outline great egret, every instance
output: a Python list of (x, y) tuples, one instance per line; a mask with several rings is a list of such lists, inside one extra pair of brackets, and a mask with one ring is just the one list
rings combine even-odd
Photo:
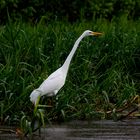
[(84, 31), (82, 35), (77, 39), (70, 53), (66, 59), (63, 65), (49, 76), (37, 89), (33, 90), (30, 96), (30, 101), (34, 104), (36, 105), (38, 97), (40, 96), (40, 97), (44, 95), (51, 96), (55, 96), (60, 89), (62, 88), (65, 83), (66, 78), (68, 71), (71, 60), (76, 50), (77, 49), (80, 42), (84, 37), (89, 36), (91, 35), (96, 36), (102, 35), (102, 33), (90, 31), (91, 30), (87, 30), (85, 31)]

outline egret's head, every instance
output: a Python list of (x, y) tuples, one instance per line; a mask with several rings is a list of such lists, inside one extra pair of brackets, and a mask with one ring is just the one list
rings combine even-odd
[(30, 95), (30, 101), (35, 105), (36, 105), (39, 95), (40, 97), (40, 92), (39, 91), (35, 89), (35, 91), (34, 89)]
[(83, 35), (86, 36), (91, 36), (89, 35), (95, 36), (99, 36), (103, 34), (99, 32), (94, 32), (89, 30), (85, 30), (87, 31), (84, 31)]

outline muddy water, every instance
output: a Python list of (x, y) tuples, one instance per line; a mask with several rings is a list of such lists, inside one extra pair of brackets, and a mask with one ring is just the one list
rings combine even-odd
[[(35, 135), (31, 138), (34, 140), (140, 140), (140, 120), (136, 119), (138, 120), (128, 120), (115, 122), (110, 120), (96, 121), (73, 121), (68, 123), (54, 124), (53, 124), (41, 129), (41, 136)], [(19, 139), (16, 135), (12, 134), (0, 134), (0, 140), (17, 140)], [(25, 138), (23, 139), (27, 139), (29, 138)]]

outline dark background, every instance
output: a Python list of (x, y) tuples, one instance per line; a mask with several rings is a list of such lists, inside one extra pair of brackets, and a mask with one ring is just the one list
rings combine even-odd
[(0, 24), (3, 24), (7, 22), (8, 18), (8, 14), (13, 21), (17, 21), (20, 20), (35, 23), (39, 22), (42, 17), (45, 17), (46, 22), (54, 20), (65, 20), (70, 22), (74, 22), (82, 19), (91, 20), (94, 18), (105, 18), (110, 20), (114, 17), (116, 17), (122, 15), (127, 15), (129, 20), (130, 19), (135, 19), (133, 20), (139, 19), (140, 15), (140, 1), (138, 0), (81, 0), (73, 0), (75, 1), (67, 0), (1, 0), (0, 3)]

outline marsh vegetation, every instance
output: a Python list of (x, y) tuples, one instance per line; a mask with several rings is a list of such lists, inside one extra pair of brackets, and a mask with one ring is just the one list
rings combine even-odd
[[(139, 104), (140, 78), (140, 51), (139, 47), (140, 41), (140, 25), (138, 21), (133, 21), (129, 20), (124, 16), (118, 18), (114, 18), (110, 23), (108, 20), (100, 19), (86, 22), (84, 21), (74, 23), (76, 24), (71, 24), (66, 21), (64, 22), (57, 21), (57, 22), (44, 23), (42, 19), (38, 24), (34, 25), (28, 23), (16, 22), (14, 23), (9, 21), (6, 25), (1, 25), (0, 28), (0, 102), (0, 124), (7, 125), (16, 125), (25, 129), (30, 127), (35, 122), (32, 120), (37, 120), (42, 123), (52, 121), (60, 121), (78, 119), (113, 119), (117, 115), (117, 111), (131, 104), (131, 106), (135, 106)], [(41, 104), (48, 105), (35, 109), (29, 99), (29, 96), (32, 90), (38, 87), (42, 82), (45, 79), (55, 70), (62, 65), (70, 51), (75, 41), (85, 29), (102, 32), (105, 34), (101, 37), (97, 38), (89, 37), (84, 39), (81, 43), (72, 61), (70, 67), (65, 85), (55, 98), (41, 98)], [(139, 100), (134, 100), (136, 96)], [(33, 132), (30, 129), (28, 131)]]

